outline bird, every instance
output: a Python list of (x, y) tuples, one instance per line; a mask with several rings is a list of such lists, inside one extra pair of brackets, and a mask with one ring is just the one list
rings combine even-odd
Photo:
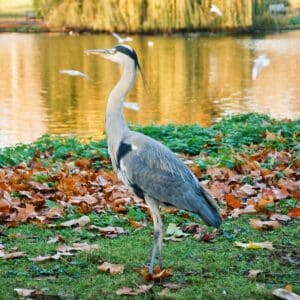
[(119, 44), (121, 44), (132, 41), (133, 39), (131, 37), (127, 37), (123, 38), (116, 33), (114, 32), (112, 32), (113, 38), (114, 36), (117, 40)]
[(254, 65), (252, 69), (252, 80), (256, 80), (257, 77), (263, 68), (268, 66), (270, 64), (270, 60), (266, 54), (262, 54), (254, 60)]
[(72, 76), (75, 76), (82, 77), (88, 80), (92, 80), (89, 76), (77, 70), (65, 69), (63, 70), (59, 70), (60, 75), (61, 74), (64, 74)]
[(149, 207), (153, 222), (154, 229), (153, 242), (148, 272), (153, 275), (155, 259), (157, 258), (159, 263), (160, 268), (162, 268), (162, 255), (163, 226), (159, 208), (163, 205), (169, 205), (198, 214), (206, 224), (219, 228), (222, 221), (219, 212), (218, 206), (214, 198), (202, 187), (197, 179), (190, 169), (178, 158), (179, 157), (164, 145), (152, 138), (129, 129), (123, 115), (122, 111), (123, 103), (128, 93), (131, 89), (135, 81), (137, 70), (141, 70), (137, 55), (134, 49), (126, 45), (119, 45), (108, 49), (91, 49), (84, 51), (88, 54), (97, 54), (122, 66), (122, 73), (119, 81), (113, 88), (109, 95), (106, 110), (106, 122), (105, 127), (108, 146), (108, 150), (112, 163), (113, 169), (124, 183), (128, 187), (139, 197), (145, 200)]
[(153, 47), (154, 46), (154, 42), (152, 41), (148, 41), (147, 43), (148, 47)]
[(140, 107), (138, 103), (134, 102), (124, 102), (123, 104), (124, 108), (131, 109), (129, 110), (139, 111)]
[(215, 13), (219, 16), (222, 17), (223, 15), (220, 9), (216, 5), (212, 4), (211, 3), (210, 11), (211, 13)]

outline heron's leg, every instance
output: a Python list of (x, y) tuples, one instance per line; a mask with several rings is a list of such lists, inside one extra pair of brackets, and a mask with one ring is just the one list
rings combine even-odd
[(151, 275), (153, 272), (154, 266), (154, 262), (156, 257), (157, 247), (158, 249), (158, 254), (159, 264), (161, 268), (162, 266), (162, 259), (161, 255), (162, 249), (162, 245), (163, 233), (162, 222), (159, 209), (159, 205), (157, 201), (147, 197), (146, 201), (149, 206), (151, 214), (153, 219), (154, 229), (153, 245), (152, 247), (150, 263), (149, 272)]

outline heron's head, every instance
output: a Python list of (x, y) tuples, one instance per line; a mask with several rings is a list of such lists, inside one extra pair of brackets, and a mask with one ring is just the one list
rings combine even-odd
[(136, 67), (140, 67), (139, 66), (137, 55), (133, 48), (129, 46), (125, 45), (118, 45), (114, 47), (106, 49), (95, 49), (85, 50), (85, 53), (89, 54), (93, 54), (100, 55), (105, 58), (114, 62), (124, 65), (126, 62), (131, 61), (135, 64)]

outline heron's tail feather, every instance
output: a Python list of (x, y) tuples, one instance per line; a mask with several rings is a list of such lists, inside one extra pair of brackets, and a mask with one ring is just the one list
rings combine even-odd
[(200, 206), (201, 206), (198, 213), (203, 220), (206, 224), (214, 227), (219, 228), (222, 222), (222, 220), (219, 212), (219, 208), (217, 204), (215, 199), (203, 188), (201, 186), (201, 196), (202, 200)]

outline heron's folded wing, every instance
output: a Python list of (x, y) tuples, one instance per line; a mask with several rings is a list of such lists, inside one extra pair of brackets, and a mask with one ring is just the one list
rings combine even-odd
[(135, 134), (122, 141), (130, 145), (132, 150), (127, 152), (125, 156), (121, 158), (120, 167), (128, 182), (133, 187), (138, 189), (152, 198), (164, 203), (170, 204), (179, 208), (197, 212), (200, 206), (206, 204), (207, 200), (203, 195), (200, 184), (192, 173), (177, 156), (166, 147), (152, 139), (140, 134)]

